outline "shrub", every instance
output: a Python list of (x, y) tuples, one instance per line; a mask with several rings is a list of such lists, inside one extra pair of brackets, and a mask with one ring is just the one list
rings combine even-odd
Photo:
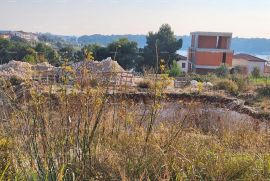
[(235, 66), (232, 70), (232, 74), (240, 74), (244, 75), (247, 74), (247, 70), (245, 66), (243, 66), (237, 65), (239, 66)]
[(261, 77), (260, 76), (260, 71), (259, 67), (254, 67), (251, 73), (252, 75), (252, 77), (257, 78)]
[(238, 87), (238, 91), (242, 92), (243, 91), (247, 90), (248, 84), (248, 79), (238, 75), (239, 76), (233, 76), (232, 79), (237, 85)]
[(181, 75), (181, 69), (175, 60), (174, 60), (171, 68), (168, 73), (170, 77), (176, 77)]
[(221, 80), (218, 82), (217, 83), (215, 86), (216, 89), (220, 90), (224, 90), (230, 93), (231, 94), (236, 95), (238, 92), (238, 88), (237, 84), (233, 81), (227, 79), (225, 80)]
[(139, 82), (137, 86), (140, 88), (145, 89), (150, 89), (152, 86), (152, 82), (148, 80), (144, 80), (144, 81)]
[(35, 57), (32, 55), (26, 55), (23, 59), (23, 61), (31, 64), (36, 64), (37, 63)]
[(266, 97), (270, 97), (270, 86), (265, 86), (267, 87), (264, 87), (257, 89), (258, 94), (261, 96)]
[(225, 65), (221, 65), (220, 67), (216, 69), (215, 74), (219, 77), (228, 77), (228, 76), (230, 72), (227, 66)]

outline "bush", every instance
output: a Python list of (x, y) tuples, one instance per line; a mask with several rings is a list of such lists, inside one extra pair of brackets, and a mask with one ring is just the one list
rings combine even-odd
[(266, 97), (270, 97), (270, 86), (268, 86), (261, 88), (257, 89), (258, 94), (261, 96)]
[(243, 91), (247, 90), (248, 84), (248, 79), (238, 75), (239, 76), (233, 76), (232, 80), (236, 83), (238, 87), (238, 91), (242, 92)]
[(238, 94), (238, 88), (237, 84), (233, 81), (227, 79), (225, 80), (221, 80), (218, 82), (217, 83), (215, 86), (216, 89), (220, 90), (224, 90), (230, 93), (231, 94), (235, 95)]
[(150, 89), (152, 86), (152, 82), (148, 80), (144, 80), (144, 81), (139, 82), (137, 86), (140, 88), (145, 89)]
[(225, 65), (221, 65), (220, 67), (216, 69), (215, 74), (219, 77), (228, 77), (228, 76), (230, 72), (227, 66)]
[(247, 70), (245, 66), (243, 66), (237, 65), (239, 66), (235, 66), (232, 70), (232, 74), (239, 74), (243, 75), (247, 74)]
[(34, 56), (32, 55), (26, 55), (23, 59), (23, 61), (31, 64), (36, 64), (37, 62)]
[(261, 77), (260, 76), (260, 71), (259, 67), (254, 67), (251, 73), (252, 75), (252, 77), (257, 78)]
[(181, 73), (181, 69), (175, 60), (174, 60), (171, 68), (168, 73), (170, 77), (175, 77), (180, 76), (182, 72)]

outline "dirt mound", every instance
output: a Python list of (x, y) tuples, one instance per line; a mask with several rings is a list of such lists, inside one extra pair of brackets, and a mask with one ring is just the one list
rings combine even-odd
[(13, 60), (6, 64), (0, 65), (0, 76), (2, 76), (8, 78), (15, 76), (16, 77), (23, 79), (27, 79), (31, 78), (32, 72), (32, 65), (28, 63), (19, 61), (18, 61)]
[(111, 58), (107, 58), (107, 59), (100, 61), (102, 62), (96, 61), (88, 61), (90, 62), (83, 61), (75, 63), (72, 66), (74, 70), (79, 70), (85, 66), (86, 66), (87, 69), (90, 70), (91, 73), (97, 73), (120, 72), (125, 72), (125, 71), (117, 62), (112, 60)]
[(57, 68), (53, 66), (46, 62), (34, 65), (24, 62), (13, 60), (6, 64), (0, 65), (0, 76), (7, 78), (15, 77), (26, 80), (27, 79), (32, 79), (33, 75), (35, 75), (38, 73), (44, 73), (44, 76), (46, 76), (46, 74), (51, 72), (53, 73)]

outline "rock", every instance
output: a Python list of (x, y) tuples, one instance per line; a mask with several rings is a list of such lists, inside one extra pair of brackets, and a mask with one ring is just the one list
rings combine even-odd
[(5, 78), (9, 78), (14, 77), (25, 80), (28, 79), (32, 79), (33, 75), (38, 76), (35, 74), (42, 74), (42, 76), (52, 75), (58, 68), (55, 67), (46, 62), (33, 65), (26, 62), (12, 60), (6, 64), (0, 65), (0, 76), (4, 77)]
[(208, 82), (207, 81), (205, 85), (208, 87), (213, 87), (214, 85), (212, 83)]
[(14, 76), (18, 78), (25, 79), (29, 79), (31, 78), (32, 70), (32, 65), (28, 63), (19, 61), (17, 61), (13, 60), (6, 64), (0, 65), (0, 76), (2, 76), (6, 78), (9, 78)]
[(198, 85), (198, 81), (194, 80), (193, 80), (190, 82), (193, 87), (197, 87)]

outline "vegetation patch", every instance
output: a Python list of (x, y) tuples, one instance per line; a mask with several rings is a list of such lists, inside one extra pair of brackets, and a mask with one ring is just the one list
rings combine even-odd
[(220, 90), (224, 90), (231, 94), (235, 95), (238, 94), (238, 88), (237, 84), (234, 81), (226, 79), (224, 80), (222, 80), (218, 81), (214, 87), (215, 89)]
[(270, 96), (270, 86), (265, 86), (267, 87), (264, 87), (257, 89), (257, 93), (258, 92), (260, 96), (267, 97), (269, 98)]

